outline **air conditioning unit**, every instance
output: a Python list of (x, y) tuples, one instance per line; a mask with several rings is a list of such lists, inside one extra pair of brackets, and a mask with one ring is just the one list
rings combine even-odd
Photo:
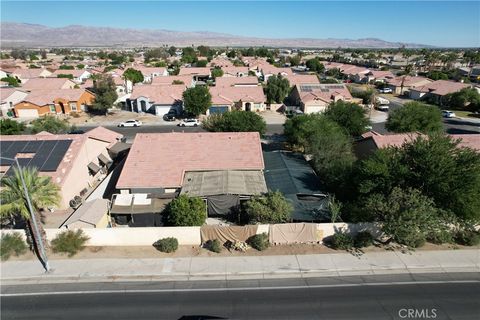
[(69, 203), (71, 208), (76, 209), (82, 204), (82, 199), (79, 195), (75, 196), (72, 200), (71, 199)]

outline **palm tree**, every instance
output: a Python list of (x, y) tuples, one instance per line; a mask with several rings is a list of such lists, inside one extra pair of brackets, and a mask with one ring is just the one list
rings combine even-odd
[(24, 167), (19, 169), (15, 167), (12, 175), (3, 177), (1, 181), (2, 188), (0, 192), (0, 200), (2, 205), (0, 207), (0, 218), (10, 218), (18, 216), (26, 220), (27, 224), (27, 232), (33, 239), (32, 243), (36, 244), (32, 247), (37, 249), (37, 253), (39, 253), (39, 239), (37, 239), (27, 200), (22, 183), (21, 175), (22, 173), (33, 210), (37, 213), (34, 217), (44, 244), (47, 244), (46, 235), (41, 223), (39, 216), (39, 210), (50, 206), (54, 206), (58, 204), (60, 200), (59, 187), (51, 181), (51, 177), (39, 176), (37, 168)]

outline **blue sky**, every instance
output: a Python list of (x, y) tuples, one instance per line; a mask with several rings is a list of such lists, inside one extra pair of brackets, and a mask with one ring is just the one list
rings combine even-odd
[(130, 28), (166, 29), (180, 31), (207, 31), (227, 33), (245, 36), (276, 38), (378, 38), (389, 41), (409, 42), (441, 46), (464, 46), (475, 47), (480, 46), (480, 1), (305, 1), (246, 1), (242, 2), (228, 1), (195, 2), (179, 1), (54, 1), (1, 1), (1, 20), (41, 24), (56, 27), (77, 24), (89, 26), (102, 26)]

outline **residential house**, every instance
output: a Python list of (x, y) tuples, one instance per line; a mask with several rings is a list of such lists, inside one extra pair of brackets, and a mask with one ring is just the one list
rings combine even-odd
[(5, 78), (12, 75), (11, 71), (9, 70), (4, 69), (0, 69), (0, 79)]
[(365, 76), (367, 74), (371, 71), (370, 70), (366, 68), (353, 65), (343, 65), (340, 69), (343, 75), (347, 77), (349, 79), (355, 82), (360, 83)]
[(218, 87), (255, 87), (259, 86), (258, 78), (254, 76), (247, 76), (245, 77), (217, 77), (215, 80), (215, 86)]
[[(362, 138), (354, 143), (354, 152), (359, 159), (365, 159), (379, 149), (385, 148), (393, 146), (396, 147), (400, 147), (405, 144), (413, 141), (423, 134), (417, 133), (419, 132), (383, 135), (373, 130), (362, 135)], [(480, 153), (480, 134), (451, 134), (450, 136), (454, 139), (459, 139), (459, 147), (468, 147)]]
[(14, 113), (13, 109), (14, 105), (22, 101), (28, 94), (28, 93), (18, 88), (0, 88), (0, 112), (2, 117), (13, 117)]
[(208, 67), (219, 67), (223, 69), (224, 68), (229, 68), (234, 66), (232, 62), (227, 58), (218, 56), (214, 58), (209, 62)]
[(210, 68), (206, 67), (181, 67), (179, 71), (179, 76), (184, 76), (188, 75), (193, 77), (194, 81), (196, 82), (200, 81), (205, 82), (211, 77), (211, 72)]
[(264, 165), (260, 140), (260, 135), (256, 132), (214, 133), (198, 133), (173, 132), (169, 133), (137, 134), (118, 180), (116, 187), (121, 193), (115, 200), (113, 205), (117, 207), (117, 200), (124, 202), (124, 198), (133, 196), (137, 198), (143, 194), (142, 204), (147, 206), (155, 202), (155, 198), (175, 197), (178, 193), (201, 197), (206, 201), (209, 215), (224, 215), (229, 213), (232, 207), (239, 207), (240, 201), (249, 199), (251, 195), (263, 193), (267, 191), (263, 174)]
[(223, 77), (244, 77), (248, 76), (249, 71), (248, 67), (238, 66), (224, 66), (221, 68), (224, 74), (223, 73)]
[(185, 84), (182, 85), (147, 85), (135, 86), (130, 97), (126, 101), (127, 110), (134, 112), (147, 112), (158, 116), (162, 116), (166, 114), (171, 110), (174, 110), (179, 115), (183, 110), (183, 93), (187, 88)]
[(56, 90), (36, 90), (30, 93), (20, 102), (14, 105), (14, 112), (16, 117), (35, 118), (48, 114), (69, 114), (72, 112), (81, 112), (86, 110), (94, 102), (94, 94), (87, 90), (83, 89), (58, 89)]
[(328, 105), (333, 102), (341, 100), (349, 102), (355, 102), (348, 89), (344, 84), (301, 84), (295, 86), (291, 92), (289, 98), (292, 102), (300, 108), (302, 112), (309, 113), (324, 112)]
[(189, 88), (195, 86), (195, 82), (192, 75), (184, 75), (182, 76), (168, 76), (156, 77), (152, 79), (152, 85), (168, 85), (183, 84)]
[(57, 77), (60, 75), (69, 75), (72, 77), (72, 81), (73, 81), (78, 84), (82, 83), (88, 79), (91, 75), (89, 71), (81, 69), (82, 70), (69, 70), (59, 69), (55, 71), (52, 75)]
[(384, 83), (389, 80), (394, 78), (395, 77), (391, 71), (371, 70), (368, 73), (364, 74), (363, 78), (358, 81), (364, 83), (378, 82), (382, 82)]
[(48, 70), (43, 68), (23, 69), (17, 68), (12, 71), (12, 76), (17, 77), (23, 84), (23, 82), (29, 80), (27, 79), (44, 78), (51, 76), (53, 74)]
[(265, 103), (266, 99), (263, 90), (262, 86), (217, 86), (208, 88), (212, 97), (212, 105), (207, 112), (207, 114), (218, 113), (222, 113), (233, 110), (254, 111), (258, 112), (260, 111), (264, 111), (266, 107)]
[[(76, 196), (82, 196), (90, 189), (98, 184), (107, 172), (107, 167), (112, 161), (107, 150), (116, 144), (122, 135), (102, 127), (98, 127), (83, 134), (71, 134), (55, 135), (48, 133), (42, 133), (35, 135), (19, 135), (1, 136), (2, 144), (0, 156), (10, 158), (17, 158), (21, 166), (37, 168), (40, 175), (52, 177), (52, 182), (59, 186), (61, 199), (58, 209), (65, 209), (69, 207), (69, 202)], [(0, 158), (0, 173), (6, 175), (12, 174), (13, 162), (4, 158)]]
[(291, 87), (302, 84), (320, 84), (320, 82), (316, 74), (294, 74), (292, 75), (288, 75), (284, 76), (289, 82)]
[(268, 78), (273, 75), (277, 75), (286, 76), (293, 75), (291, 68), (279, 68), (269, 64), (267, 65), (262, 65), (259, 69), (260, 73), (263, 78), (263, 81), (268, 81)]
[(161, 77), (170, 75), (169, 74), (167, 68), (163, 67), (153, 67), (139, 66), (135, 66), (134, 69), (140, 71), (142, 74), (144, 78), (144, 83), (150, 83), (157, 77)]
[(73, 89), (78, 85), (71, 80), (64, 78), (33, 78), (35, 79), (30, 79), (21, 85), (22, 90), (28, 91), (41, 90), (46, 90), (69, 89)]
[(408, 91), (417, 87), (424, 86), (434, 81), (424, 77), (408, 76), (400, 76), (387, 80), (386, 82), (389, 88), (391, 88), (394, 94), (398, 94), (399, 95), (408, 93)]
[(442, 99), (445, 95), (460, 91), (462, 89), (471, 87), (471, 85), (463, 83), (450, 81), (446, 80), (438, 80), (422, 86), (411, 88), (409, 92), (410, 98), (415, 100), (424, 99), (428, 99), (434, 103), (442, 106)]

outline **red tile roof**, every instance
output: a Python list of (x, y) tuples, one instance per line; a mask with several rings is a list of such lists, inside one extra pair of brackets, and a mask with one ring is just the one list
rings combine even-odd
[(317, 76), (315, 75), (286, 75), (288, 76), (284, 76), (284, 78), (288, 79), (291, 87), (301, 84), (320, 84), (320, 82)]
[(24, 90), (45, 89), (53, 90), (54, 89), (61, 89), (66, 86), (73, 88), (76, 84), (69, 79), (63, 78), (33, 78), (35, 79), (30, 79), (21, 85)]
[(140, 97), (144, 97), (148, 98), (150, 102), (153, 102), (157, 104), (173, 104), (183, 99), (183, 93), (186, 89), (186, 84), (181, 85), (142, 85), (134, 86), (130, 99), (136, 99)]
[(185, 133), (174, 132), (170, 133), (137, 134), (117, 183), (117, 189), (136, 188), (149, 188), (178, 187), (182, 185), (184, 173), (188, 171), (235, 170), (264, 170), (264, 165), (259, 134), (255, 132), (233, 133)]
[(258, 78), (254, 76), (247, 76), (245, 77), (217, 77), (215, 80), (215, 86), (220, 87), (229, 87), (237, 85), (259, 85)]
[(456, 92), (469, 87), (471, 85), (463, 83), (444, 80), (438, 80), (423, 86), (417, 87), (413, 90), (427, 93), (431, 92), (431, 93), (442, 96), (447, 94)]
[(387, 82), (388, 84), (396, 86), (401, 86), (403, 80), (404, 87), (415, 87), (424, 85), (429, 83), (433, 81), (424, 77), (415, 77), (409, 76), (403, 77), (405, 76), (400, 76), (392, 79), (388, 79)]
[(188, 68), (180, 68), (179, 75), (192, 75), (209, 76), (211, 73), (210, 68), (206, 67), (192, 67)]
[(221, 104), (231, 104), (237, 102), (241, 100), (245, 102), (263, 103), (266, 99), (263, 90), (262, 86), (247, 86), (225, 87), (221, 87), (218, 86), (214, 87), (209, 87), (209, 90), (212, 97), (212, 104), (216, 105)]
[(191, 75), (185, 75), (181, 76), (168, 76), (156, 77), (152, 79), (152, 85), (171, 85), (175, 80), (180, 81), (181, 81), (187, 86), (191, 86), (193, 80), (193, 76)]

